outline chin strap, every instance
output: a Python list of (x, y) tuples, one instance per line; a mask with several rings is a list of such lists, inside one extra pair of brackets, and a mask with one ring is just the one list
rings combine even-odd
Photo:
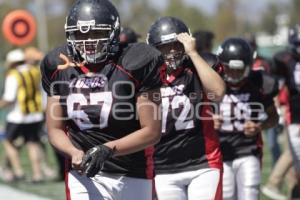
[(168, 68), (166, 64), (163, 64), (160, 69), (160, 77), (161, 81), (165, 84), (169, 84), (173, 82), (179, 74), (181, 74), (184, 69), (184, 67), (179, 67), (175, 70), (174, 70), (170, 73), (168, 75), (167, 70)]
[(188, 59), (188, 56), (186, 55), (184, 55), (181, 60), (177, 63), (177, 67), (175, 69), (171, 67), (169, 67), (165, 62), (160, 68), (160, 77), (161, 81), (165, 84), (169, 84), (174, 81), (179, 74), (184, 70), (184, 65), (183, 67), (184, 62)]
[(241, 88), (244, 84), (245, 83), (247, 78), (244, 79), (237, 83), (234, 83), (226, 82), (229, 88), (233, 90), (237, 90)]

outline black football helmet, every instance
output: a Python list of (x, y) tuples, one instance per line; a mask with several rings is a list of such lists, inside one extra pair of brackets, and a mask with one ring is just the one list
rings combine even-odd
[(112, 3), (108, 0), (77, 0), (72, 6), (66, 19), (65, 29), (69, 53), (72, 59), (77, 62), (84, 62), (92, 64), (106, 61), (109, 56), (115, 54), (118, 50), (120, 27), (120, 20), (118, 12)]
[(219, 57), (220, 62), (223, 64), (224, 68), (224, 77), (225, 81), (231, 84), (238, 84), (242, 81), (247, 77), (248, 77), (253, 61), (253, 51), (252, 49), (246, 40), (239, 38), (230, 38), (226, 40), (219, 46), (217, 53)]
[(132, 43), (136, 43), (140, 37), (140, 35), (135, 32), (132, 28), (128, 27), (123, 27), (121, 28), (120, 39), (120, 43), (128, 44)]
[(152, 24), (148, 32), (147, 39), (147, 43), (155, 47), (162, 52), (166, 63), (169, 69), (168, 71), (177, 69), (182, 63), (186, 58), (184, 47), (177, 39), (177, 34), (184, 33), (190, 33), (190, 32), (186, 25), (180, 20), (176, 18), (172, 17), (163, 17), (160, 18)]
[(300, 24), (297, 24), (289, 30), (289, 34), (288, 39), (290, 46), (291, 44), (292, 49), (296, 54), (300, 55)]

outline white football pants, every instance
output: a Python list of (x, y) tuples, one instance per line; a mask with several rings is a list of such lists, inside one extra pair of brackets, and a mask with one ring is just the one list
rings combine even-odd
[(155, 175), (155, 187), (158, 200), (222, 200), (222, 175), (220, 169), (212, 168), (205, 168), (207, 169), (202, 169), (194, 171), (182, 172), (181, 173), (165, 174)]

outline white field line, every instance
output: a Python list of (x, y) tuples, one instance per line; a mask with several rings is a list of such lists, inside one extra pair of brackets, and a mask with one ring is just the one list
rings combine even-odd
[(3, 200), (13, 200), (17, 199), (22, 200), (52, 200), (47, 198), (41, 197), (36, 195), (21, 191), (5, 185), (1, 184), (0, 185), (0, 199)]

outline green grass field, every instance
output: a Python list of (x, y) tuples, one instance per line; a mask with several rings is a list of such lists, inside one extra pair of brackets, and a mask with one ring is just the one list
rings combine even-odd
[[(24, 182), (20, 182), (15, 184), (8, 184), (11, 186), (20, 190), (21, 190), (36, 194), (53, 199), (54, 200), (64, 200), (65, 198), (64, 187), (64, 183), (62, 182), (49, 181), (37, 184), (31, 184), (25, 181)], [(271, 164), (270, 155), (267, 148), (265, 148), (264, 151), (263, 165), (263, 169), (262, 174), (263, 174), (263, 178), (262, 182), (265, 183), (269, 174), (271, 170)], [(30, 176), (30, 165), (27, 154), (26, 149), (27, 148), (22, 148), (21, 152), (22, 162), (28, 176)], [(55, 160), (52, 149), (51, 149), (50, 145), (47, 146), (47, 150), (49, 161), (49, 162), (54, 169), (56, 168)], [(0, 146), (0, 163), (2, 163), (3, 159), (3, 148), (1, 144)], [(261, 195), (261, 200), (267, 200), (269, 199)]]

